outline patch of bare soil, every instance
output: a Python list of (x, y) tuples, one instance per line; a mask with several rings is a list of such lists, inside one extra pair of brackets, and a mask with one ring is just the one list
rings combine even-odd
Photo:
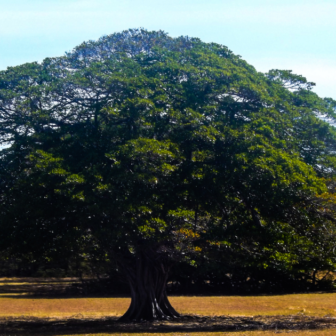
[(52, 319), (20, 317), (14, 318), (9, 317), (0, 319), (0, 335), (59, 335), (73, 333), (79, 334), (103, 332), (119, 332), (136, 333), (145, 332), (149, 333), (166, 332), (196, 332), (229, 331), (275, 330), (303, 330), (336, 328), (336, 318), (330, 317), (313, 317), (299, 314), (290, 316), (257, 316), (253, 317), (231, 316), (212, 316), (212, 317), (193, 315), (185, 316), (169, 321), (144, 322), (127, 324), (118, 322), (117, 317), (113, 318), (98, 318), (94, 319), (84, 318), (79, 315), (66, 319)]

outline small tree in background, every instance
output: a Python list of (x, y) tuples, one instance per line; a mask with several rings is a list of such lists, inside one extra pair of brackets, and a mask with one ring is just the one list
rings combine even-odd
[[(311, 246), (324, 245), (324, 237), (334, 237), (334, 215), (318, 200), (328, 193), (326, 178), (333, 179), (335, 168), (335, 130), (318, 116), (334, 117), (334, 100), (320, 98), (310, 90), (313, 84), (289, 71), (272, 70), (267, 74), (258, 73), (255, 69), (223, 46), (185, 37), (174, 39), (160, 31), (129, 30), (80, 45), (63, 57), (46, 59), (41, 63), (29, 63), (0, 72), (0, 134), (2, 142), (10, 145), (1, 151), (1, 183), (1, 248), (12, 252), (57, 258), (83, 253), (87, 256), (104, 253), (107, 259), (114, 260), (127, 277), (131, 289), (132, 303), (122, 320), (161, 319), (178, 316), (165, 294), (169, 271), (175, 262), (183, 261), (195, 264), (196, 254), (210, 259), (214, 246), (223, 256), (235, 253), (259, 256), (267, 262), (280, 264), (307, 252)], [(334, 252), (328, 254), (328, 266), (335, 266)]]

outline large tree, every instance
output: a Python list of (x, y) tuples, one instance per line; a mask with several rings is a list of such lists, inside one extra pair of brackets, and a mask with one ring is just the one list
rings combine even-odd
[(278, 244), (286, 245), (293, 234), (303, 241), (305, 247), (315, 243), (317, 231), (321, 237), (334, 234), (334, 215), (317, 201), (328, 194), (327, 179), (332, 179), (335, 172), (335, 130), (320, 117), (334, 117), (334, 100), (320, 98), (310, 90), (314, 84), (288, 71), (273, 70), (266, 74), (258, 73), (254, 68), (223, 46), (185, 37), (174, 39), (162, 32), (149, 32), (145, 30), (129, 30), (80, 45), (63, 57), (45, 59), (42, 63), (29, 63), (0, 72), (0, 135), (2, 143), (8, 146), (1, 151), (1, 206), (1, 249), (33, 256), (81, 254), (84, 246), (88, 246), (87, 255), (94, 250), (104, 251), (108, 259), (115, 260), (128, 279), (132, 295), (131, 305), (123, 320), (167, 318), (177, 316), (166, 295), (166, 283), (170, 268), (178, 261), (193, 263), (195, 254), (212, 255), (211, 250), (215, 245), (224, 255), (233, 249), (250, 255), (263, 253), (270, 258), (280, 254)]

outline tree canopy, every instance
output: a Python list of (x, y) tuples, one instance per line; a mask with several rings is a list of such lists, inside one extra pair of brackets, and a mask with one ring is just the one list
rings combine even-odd
[(335, 118), (335, 101), (318, 97), (311, 89), (315, 84), (287, 70), (272, 70), (265, 74), (259, 72), (224, 46), (186, 37), (172, 38), (163, 32), (151, 32), (141, 29), (126, 31), (84, 43), (62, 57), (48, 58), (41, 63), (29, 63), (0, 72), (0, 141), (7, 146), (0, 151), (1, 249), (36, 256), (63, 256), (81, 253), (92, 255), (98, 252), (115, 261), (128, 278), (132, 293), (132, 303), (124, 320), (174, 317), (179, 314), (169, 304), (165, 291), (169, 270), (175, 262), (185, 261), (193, 265), (198, 256), (209, 258), (219, 254), (225, 256), (239, 255), (248, 265), (255, 257), (268, 268), (269, 263), (278, 267), (308, 264), (313, 268), (319, 263), (326, 270), (335, 266), (334, 239), (335, 235), (334, 190), (336, 132), (322, 117)]

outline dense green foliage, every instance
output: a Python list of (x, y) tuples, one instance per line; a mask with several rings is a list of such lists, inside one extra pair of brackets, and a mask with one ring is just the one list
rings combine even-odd
[(312, 92), (313, 83), (288, 71), (273, 70), (266, 74), (258, 73), (253, 67), (221, 45), (183, 37), (174, 39), (161, 32), (131, 30), (82, 44), (64, 57), (46, 59), (41, 63), (29, 63), (0, 72), (0, 140), (9, 146), (1, 150), (0, 179), (1, 249), (13, 255), (24, 254), (34, 260), (42, 257), (49, 260), (75, 256), (92, 261), (106, 259), (129, 265), (142, 253), (157, 255), (166, 261), (180, 261), (192, 266), (209, 265), (210, 260), (216, 259), (233, 274), (235, 269), (284, 271), (288, 274), (334, 269), (336, 261), (334, 246), (335, 231), (332, 188), (335, 169), (336, 132), (321, 116), (334, 117), (335, 102), (331, 99), (322, 99)]

